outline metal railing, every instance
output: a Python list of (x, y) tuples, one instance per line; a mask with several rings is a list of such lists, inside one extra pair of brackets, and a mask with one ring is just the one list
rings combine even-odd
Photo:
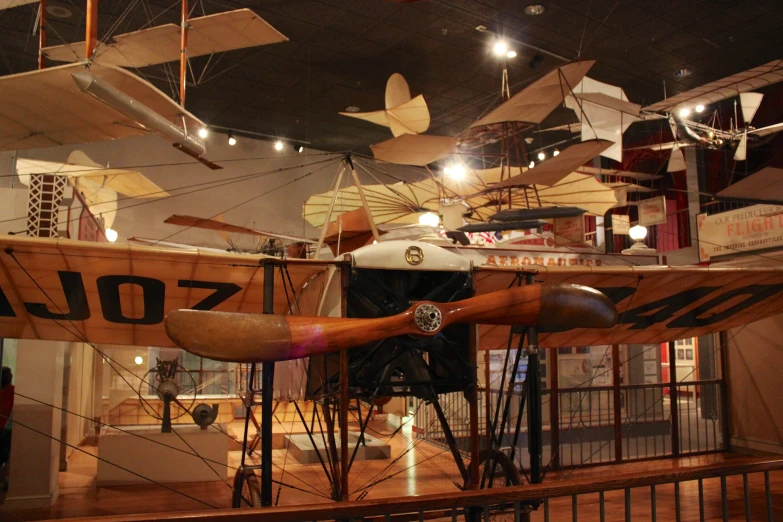
[(780, 494), (777, 488), (773, 491), (773, 483), (780, 484), (783, 479), (783, 459), (737, 458), (733, 462), (631, 473), (614, 473), (608, 476), (572, 479), (540, 484), (398, 498), (264, 508), (232, 509), (102, 517), (91, 519), (106, 522), (146, 522), (154, 520), (201, 522), (360, 521), (375, 517), (379, 520), (450, 520), (454, 521), (527, 520), (546, 521), (552, 520), (593, 521), (618, 520), (622, 515), (627, 522), (636, 519), (649, 520), (714, 519), (731, 520), (774, 520), (783, 516), (783, 505), (772, 503)]

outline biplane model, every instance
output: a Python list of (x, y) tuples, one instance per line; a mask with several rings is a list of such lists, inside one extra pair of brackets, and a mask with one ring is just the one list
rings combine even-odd
[[(462, 390), (475, 407), (477, 350), (506, 345), (512, 354), (511, 333), (522, 333), (516, 360), (524, 350), (529, 360), (526, 393), (530, 422), (531, 481), (541, 479), (540, 410), (534, 407), (541, 393), (536, 368), (539, 349), (621, 343), (656, 343), (730, 329), (783, 312), (783, 270), (777, 268), (633, 267), (505, 267), (475, 266), (469, 258), (430, 244), (414, 241), (382, 241), (331, 261), (280, 258), (62, 240), (7, 237), (0, 239), (0, 333), (3, 337), (149, 346), (180, 346), (199, 355), (219, 360), (261, 363), (263, 380), (261, 500), (271, 503), (271, 448), (271, 396), (275, 362), (309, 357), (308, 396), (327, 405), (336, 414), (339, 438), (347, 437), (347, 403), (358, 398), (370, 404), (381, 396), (412, 395), (437, 405), (439, 394)], [(466, 488), (517, 484), (520, 475), (496, 437), (481, 452), (475, 436), (469, 460), (450, 444)], [(332, 432), (332, 449), (343, 457), (329, 464), (333, 499), (348, 499), (348, 475), (352, 461), (347, 438), (338, 445)], [(250, 496), (241, 492), (257, 482), (253, 469), (244, 470), (235, 482), (237, 506)], [(503, 417), (492, 428), (497, 431), (508, 421)], [(440, 416), (445, 432), (449, 433), (446, 416)]]

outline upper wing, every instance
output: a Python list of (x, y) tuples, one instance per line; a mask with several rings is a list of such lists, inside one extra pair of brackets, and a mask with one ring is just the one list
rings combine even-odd
[(257, 236), (270, 237), (299, 242), (317, 244), (317, 241), (297, 236), (288, 235), (272, 232), (258, 230), (226, 223), (222, 221), (192, 216), (174, 215), (165, 220), (164, 223), (213, 230), (220, 232), (229, 232), (240, 233)]
[(779, 201), (783, 202), (783, 188), (781, 181), (783, 178), (783, 169), (768, 166), (737, 182), (717, 193), (718, 196), (747, 199), (753, 199), (769, 201)]
[(707, 105), (739, 94), (757, 89), (773, 83), (783, 81), (783, 60), (774, 60), (766, 64), (701, 86), (668, 98), (644, 108), (647, 111), (660, 111), (675, 112), (682, 107), (692, 108), (698, 105)]
[[(264, 289), (264, 264), (275, 260), (266, 256), (208, 253), (204, 251), (154, 248), (126, 244), (120, 245), (74, 241), (2, 236), (0, 240), (0, 337), (73, 341), (127, 345), (174, 346), (165, 333), (162, 320), (170, 311), (184, 308), (253, 313), (262, 313)], [(292, 288), (299, 292), (307, 282), (325, 271), (334, 263), (304, 260), (289, 260), (286, 264)], [(274, 303), (275, 313), (288, 313), (289, 298), (294, 307), (299, 306), (292, 295), (286, 295), (283, 279), (289, 277), (276, 268)], [(310, 292), (319, 295), (324, 289), (313, 288)]]
[[(566, 347), (617, 344), (653, 344), (718, 332), (737, 327), (783, 312), (783, 269), (767, 267), (759, 268), (652, 267), (580, 267), (541, 267), (535, 280), (547, 283), (570, 283), (584, 285), (600, 290), (615, 302), (619, 316), (618, 326), (608, 329), (574, 329), (562, 332), (538, 334), (540, 345), (546, 347)], [(478, 268), (476, 279), (477, 293), (485, 293), (511, 286), (518, 270), (498, 268)], [(483, 326), (480, 335), (482, 349), (494, 349), (505, 347), (508, 339), (508, 328)]]

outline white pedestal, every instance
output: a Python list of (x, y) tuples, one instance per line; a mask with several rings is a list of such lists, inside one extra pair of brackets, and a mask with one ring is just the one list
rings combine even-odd
[[(124, 430), (143, 436), (143, 438), (109, 429), (107, 432), (101, 434), (98, 445), (98, 455), (97, 486), (109, 486), (139, 484), (150, 484), (143, 477), (162, 483), (201, 482), (223, 480), (227, 479), (228, 441), (224, 434), (211, 427), (204, 430), (194, 425), (174, 425), (172, 429), (177, 433), (161, 433), (159, 426), (137, 426), (123, 427)], [(125, 468), (133, 473), (121, 469), (117, 466)], [(193, 453), (194, 451), (208, 462)], [(221, 426), (221, 430), (225, 431), (225, 426)]]

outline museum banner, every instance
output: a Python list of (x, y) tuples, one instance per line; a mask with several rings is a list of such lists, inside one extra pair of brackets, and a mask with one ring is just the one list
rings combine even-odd
[(762, 204), (711, 215), (703, 214), (697, 215), (699, 258), (701, 262), (710, 261), (712, 258), (745, 252), (779, 247), (783, 247), (783, 206)]

